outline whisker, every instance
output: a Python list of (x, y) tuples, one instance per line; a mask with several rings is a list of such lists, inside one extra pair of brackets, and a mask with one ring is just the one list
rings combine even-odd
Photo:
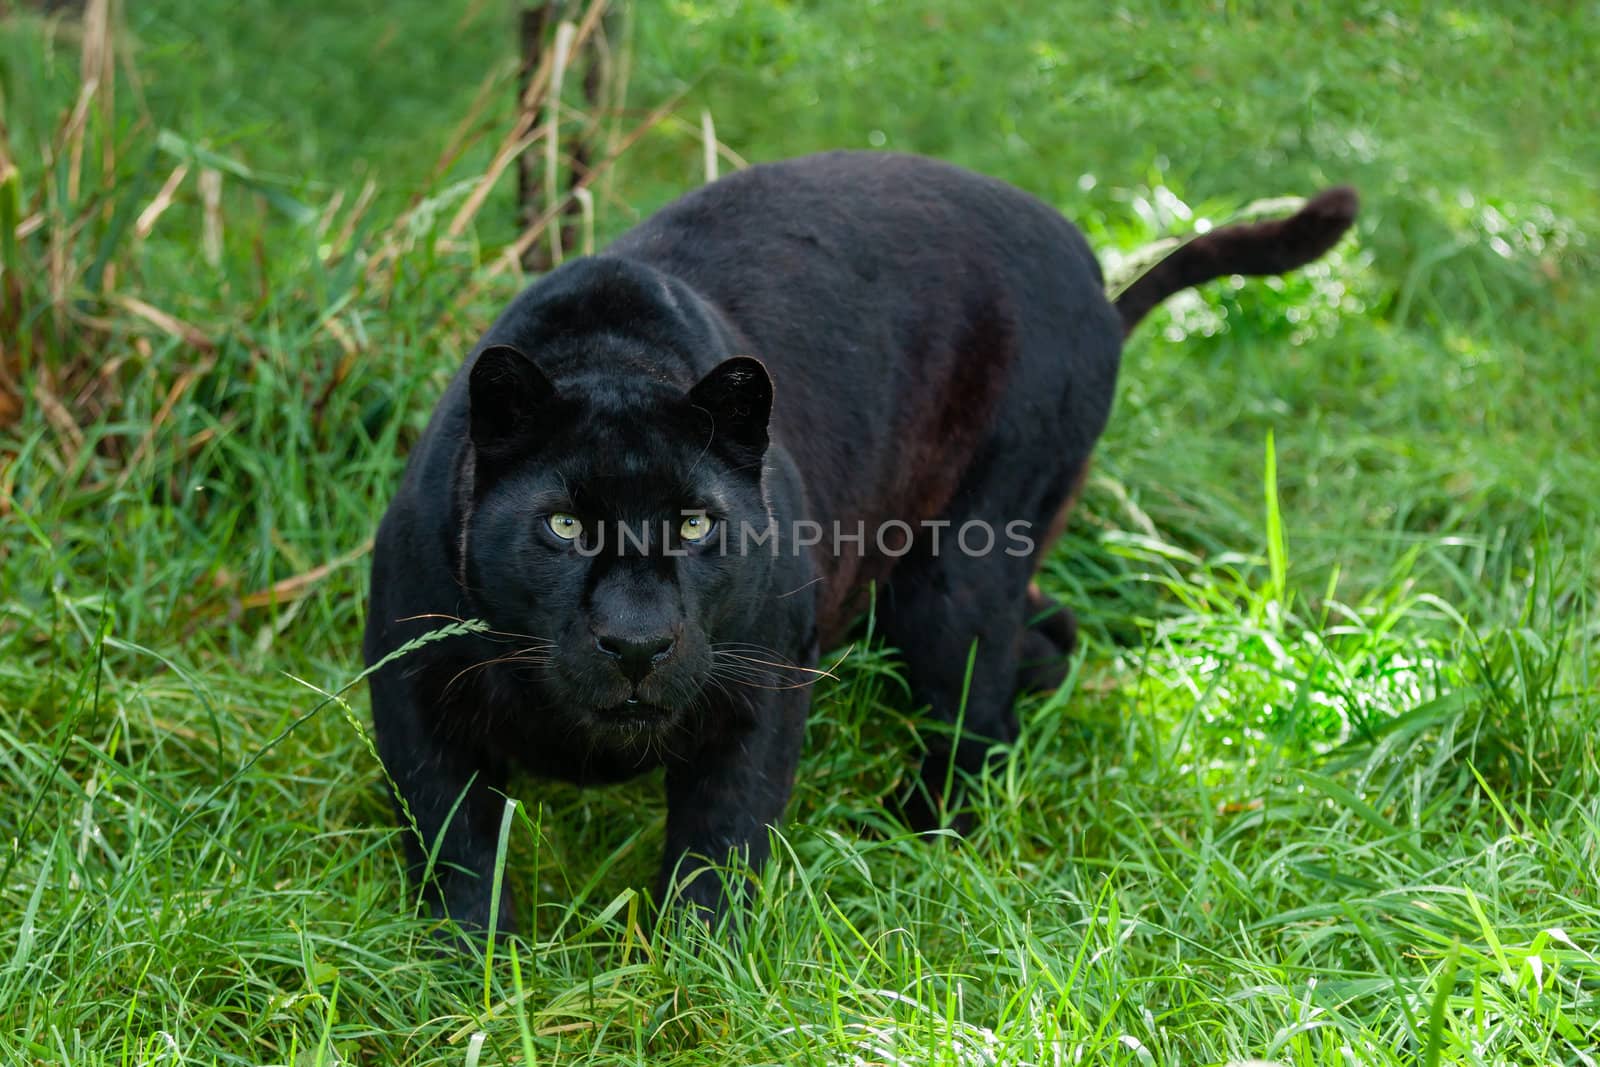
[(530, 647), (499, 657), (489, 659), (468, 665), (451, 678), (443, 689), (448, 690), (459, 680), (468, 673), (496, 664), (514, 662), (537, 666), (548, 665), (549, 657), (541, 654), (542, 650), (537, 647)]
[(819, 679), (813, 678), (786, 684), (766, 684), (756, 679), (771, 676), (748, 673), (736, 673), (738, 668), (730, 669), (718, 666), (713, 668), (710, 678), (718, 678), (747, 688), (760, 689), (771, 691), (783, 691), (808, 687), (816, 684)]
[(710, 646), (714, 650), (757, 652), (785, 660), (789, 658), (779, 651), (771, 647), (753, 643), (741, 642), (719, 642)]
[(714, 671), (707, 674), (707, 681), (716, 687), (717, 691), (724, 697), (731, 701), (732, 695), (724, 684), (722, 680)]
[(732, 653), (721, 653), (732, 659), (774, 668), (799, 672), (840, 680), (830, 669), (805, 667), (791, 664), (780, 663)]
[(778, 595), (775, 599), (782, 599), (796, 594), (824, 580), (824, 577), (819, 576), (790, 591)]

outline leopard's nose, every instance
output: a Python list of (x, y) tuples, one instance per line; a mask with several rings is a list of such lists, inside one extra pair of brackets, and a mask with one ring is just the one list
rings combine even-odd
[(660, 663), (669, 657), (675, 645), (675, 636), (669, 633), (642, 636), (605, 633), (596, 633), (596, 646), (601, 652), (617, 661), (618, 668), (626, 678), (637, 685)]

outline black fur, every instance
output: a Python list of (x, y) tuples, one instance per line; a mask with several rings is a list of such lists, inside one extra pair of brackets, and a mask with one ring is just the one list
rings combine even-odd
[[(948, 823), (948, 767), (979, 771), (991, 746), (1016, 736), (1012, 705), (1019, 686), (1050, 683), (1034, 660), (1071, 651), (1073, 618), (1029, 586), (1110, 413), (1123, 332), (1166, 294), (1222, 273), (1286, 270), (1325, 252), (1354, 216), (1353, 193), (1325, 193), (1289, 222), (1225, 228), (1188, 244), (1110, 304), (1096, 260), (1079, 232), (1053, 209), (1004, 183), (914, 156), (833, 153), (751, 168), (688, 194), (616, 242), (605, 254), (564, 264), (519, 295), (465, 362), (415, 450), (377, 537), (365, 653), (370, 664), (453, 618), (485, 619), (491, 631), (438, 640), (382, 666), (370, 677), (380, 753), (421, 836), (409, 844), (416, 875), (438, 848), (428, 889), (435, 904), (469, 927), (487, 924), (494, 855), (508, 777), (516, 769), (583, 783), (613, 782), (665, 765), (669, 823), (658, 891), (718, 912), (728, 902), (706, 863), (762, 860), (795, 776), (817, 652), (839, 639), (874, 583), (881, 632), (900, 652), (917, 701), (939, 720), (964, 726), (955, 745), (935, 745), (902, 812), (918, 828)], [(1028, 551), (951, 551), (961, 525), (1027, 523)], [(728, 538), (683, 542), (683, 517), (703, 510)], [(917, 530), (907, 553), (872, 536), (893, 519)], [(751, 551), (732, 536), (742, 527), (776, 533)], [(796, 522), (821, 523), (823, 543), (803, 548)], [(649, 534), (592, 542), (619, 521)], [(834, 523), (867, 537), (833, 544)], [(569, 513), (590, 532), (571, 542), (570, 533)]]

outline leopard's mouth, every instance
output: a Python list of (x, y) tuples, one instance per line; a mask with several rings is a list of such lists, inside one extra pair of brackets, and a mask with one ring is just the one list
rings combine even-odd
[(648, 726), (659, 725), (673, 718), (673, 712), (669, 709), (635, 698), (628, 698), (620, 703), (598, 710), (598, 716), (609, 723), (626, 726)]

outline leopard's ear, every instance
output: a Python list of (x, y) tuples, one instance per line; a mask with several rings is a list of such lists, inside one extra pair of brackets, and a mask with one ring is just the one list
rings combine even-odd
[(713, 440), (726, 448), (739, 460), (752, 463), (764, 455), (769, 443), (768, 427), (773, 397), (772, 383), (764, 364), (751, 356), (736, 356), (724, 361), (705, 375), (689, 392), (689, 401), (710, 416), (713, 429)]
[(514, 347), (497, 343), (486, 348), (479, 354), (469, 376), (469, 412), (471, 441), (479, 456), (491, 460), (507, 458), (532, 447), (542, 422), (540, 415), (557, 396), (554, 386), (529, 356)]

